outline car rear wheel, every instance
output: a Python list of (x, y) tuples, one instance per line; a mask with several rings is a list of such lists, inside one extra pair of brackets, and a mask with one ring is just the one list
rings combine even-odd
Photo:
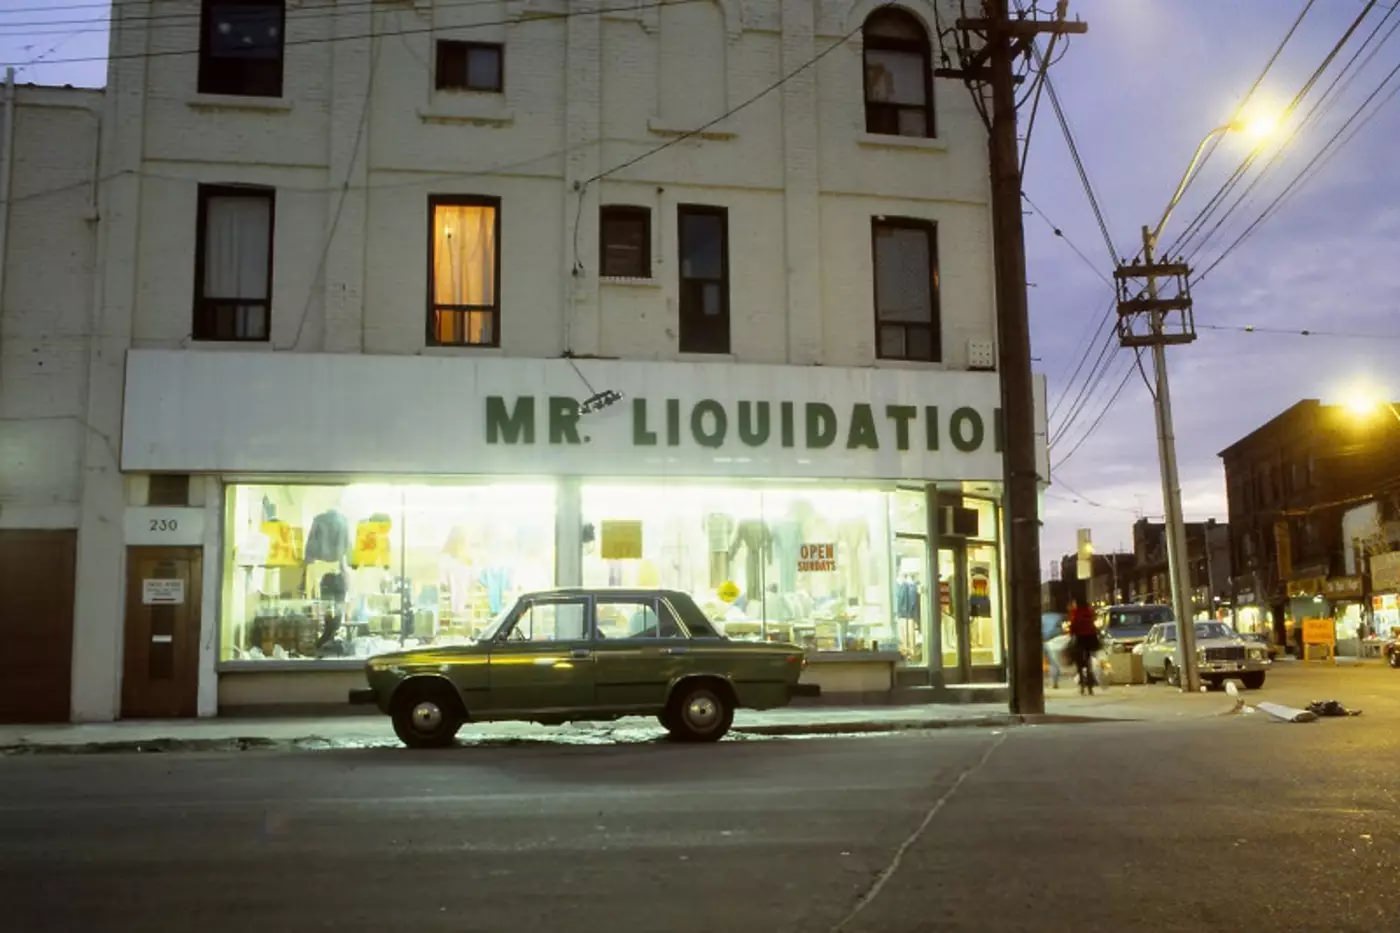
[(725, 692), (709, 682), (703, 682), (692, 686), (681, 685), (674, 693), (666, 711), (660, 717), (674, 739), (690, 742), (715, 742), (728, 732), (733, 720), (734, 707)]
[(1394, 669), (1400, 669), (1400, 649), (1395, 649), (1390, 652), (1388, 656), (1388, 662), (1390, 667)]
[(391, 709), (391, 717), (396, 735), (407, 746), (413, 748), (438, 748), (450, 746), (464, 719), (461, 703), (448, 684), (407, 685), (396, 694)]
[(1245, 688), (1251, 690), (1258, 690), (1265, 684), (1266, 672), (1259, 671), (1257, 672), (1246, 672), (1242, 674), (1240, 678)]
[(1169, 686), (1180, 687), (1180, 676), (1174, 664), (1170, 661), (1164, 662), (1164, 679)]

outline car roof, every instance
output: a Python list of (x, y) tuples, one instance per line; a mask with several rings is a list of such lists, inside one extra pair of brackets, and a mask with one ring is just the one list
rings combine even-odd
[(689, 599), (689, 595), (679, 590), (655, 587), (619, 587), (604, 586), (600, 587), (560, 587), (534, 591), (521, 594), (521, 599), (538, 597), (561, 596), (612, 596), (616, 597), (639, 596), (664, 596), (669, 598), (682, 597)]

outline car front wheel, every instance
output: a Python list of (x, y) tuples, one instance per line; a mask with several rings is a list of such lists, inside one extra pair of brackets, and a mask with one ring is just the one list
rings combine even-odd
[(1179, 674), (1175, 666), (1172, 662), (1168, 661), (1164, 663), (1164, 679), (1169, 686), (1180, 687), (1180, 679)]
[(661, 717), (664, 724), (676, 740), (691, 742), (715, 742), (728, 732), (733, 720), (734, 707), (725, 694), (707, 682), (693, 686), (683, 685), (676, 690), (666, 712)]
[(395, 734), (409, 748), (438, 748), (450, 746), (464, 719), (459, 700), (447, 684), (432, 684), (421, 686), (409, 685), (399, 691), (392, 702), (391, 715)]
[(1240, 678), (1245, 688), (1251, 690), (1257, 690), (1263, 687), (1267, 673), (1262, 671), (1243, 673)]

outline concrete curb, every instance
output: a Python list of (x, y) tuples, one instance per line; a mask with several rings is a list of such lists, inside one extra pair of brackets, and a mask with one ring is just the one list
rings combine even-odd
[[(397, 748), (400, 743), (389, 734), (382, 739), (372, 738), (335, 739), (314, 735), (276, 739), (263, 736), (245, 736), (214, 738), (189, 738), (159, 737), (126, 740), (63, 742), (21, 742), (0, 746), (0, 756), (177, 753), (181, 752), (308, 751), (344, 749)], [(1026, 715), (1002, 714), (952, 719), (927, 718), (904, 720), (761, 724), (733, 727), (731, 734), (767, 737), (870, 734), (967, 728), (997, 728), (1026, 725), (1082, 724), (1101, 722), (1129, 722), (1133, 719), (1057, 714)], [(512, 746), (526, 744), (577, 744), (564, 737), (552, 735), (511, 736), (487, 735), (460, 743), (465, 746)]]

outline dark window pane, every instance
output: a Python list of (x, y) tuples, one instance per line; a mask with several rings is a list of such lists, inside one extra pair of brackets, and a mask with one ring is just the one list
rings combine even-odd
[(927, 114), (925, 110), (907, 107), (903, 107), (898, 110), (897, 125), (897, 135), (913, 137), (928, 137), (928, 129)]
[(204, 6), (198, 82), (200, 92), (256, 96), (276, 96), (281, 93), (283, 57), (283, 4), (258, 0), (211, 0)]
[(149, 477), (147, 504), (153, 506), (185, 506), (189, 504), (189, 474), (154, 474)]
[(910, 328), (906, 329), (907, 358), (921, 360), (933, 360), (932, 334), (931, 330), (923, 328)]
[(723, 223), (720, 217), (712, 214), (688, 214), (681, 217), (681, 236), (683, 247), (681, 262), (681, 277), (688, 278), (719, 279), (723, 274)]
[(867, 51), (865, 58), (867, 93), (868, 101), (921, 106), (926, 102), (926, 82), (925, 59), (921, 54), (901, 51), (875, 49)]
[(892, 105), (871, 103), (867, 105), (867, 132), (890, 135), (900, 135), (900, 109)]
[(872, 37), (887, 38), (921, 43), (926, 42), (927, 38), (921, 25), (911, 14), (898, 10), (882, 10), (871, 15), (864, 27), (864, 33), (867, 38)]
[(716, 317), (722, 314), (723, 310), (722, 303), (722, 289), (720, 283), (704, 283), (702, 287), (702, 313), (708, 317)]
[(436, 84), (437, 89), (466, 88), (467, 56), (467, 46), (465, 42), (445, 40), (439, 40), (436, 44), (437, 55)]
[(877, 227), (875, 248), (877, 311), (880, 321), (932, 322), (931, 261), (928, 232), (917, 228)]
[(500, 76), (501, 52), (499, 48), (481, 45), (471, 46), (467, 59), (467, 86), (479, 90), (499, 90), (501, 86)]
[(904, 335), (904, 328), (894, 325), (887, 325), (880, 328), (878, 356), (882, 358), (901, 359), (906, 357)]
[(602, 209), (600, 231), (602, 243), (602, 276), (650, 278), (650, 247), (649, 214), (645, 209), (606, 208)]

